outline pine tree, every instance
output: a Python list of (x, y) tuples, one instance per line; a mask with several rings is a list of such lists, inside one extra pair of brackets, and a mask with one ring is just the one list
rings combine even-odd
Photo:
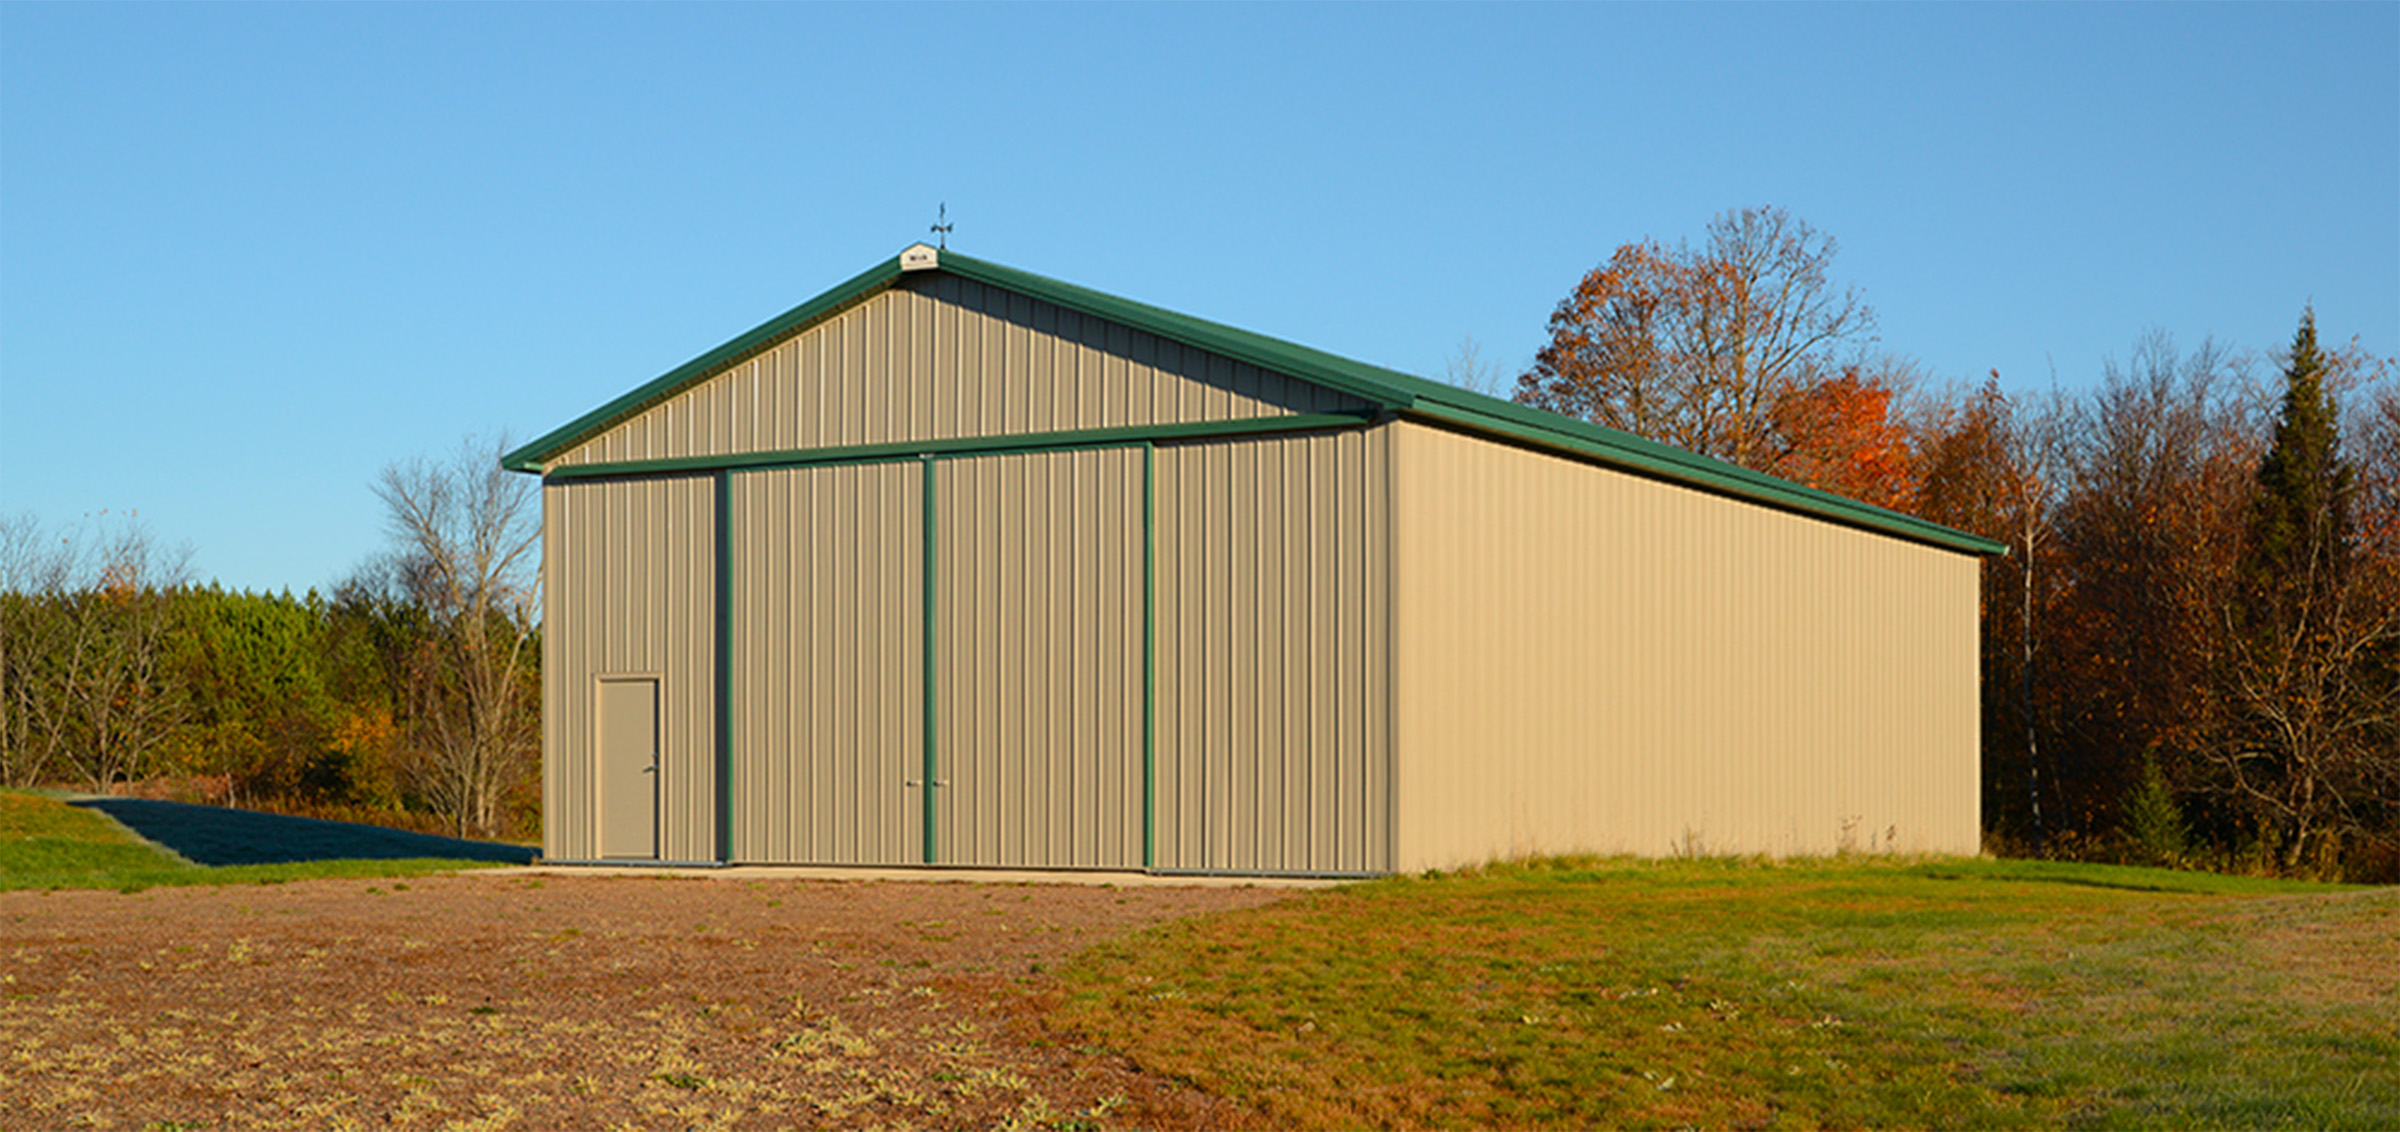
[(2252, 506), (2246, 574), (2259, 615), (2275, 626), (2293, 615), (2292, 601), (2319, 595), (2338, 584), (2347, 565), (2352, 469), (2341, 459), (2336, 412), (2323, 382), (2329, 366), (2317, 343), (2312, 311), (2305, 311), (2285, 365), (2286, 388), (2271, 447), (2258, 470), (2258, 491)]
[(2319, 842), (2355, 821), (2347, 801), (2361, 764), (2363, 727), (2376, 710), (2357, 681), (2356, 658), (2362, 638), (2380, 636), (2381, 626), (2359, 624), (2352, 606), (2350, 506), (2354, 472), (2341, 455), (2336, 410), (2325, 386), (2331, 362), (2318, 348), (2312, 312), (2305, 311), (2285, 365), (2286, 388), (2270, 448), (2260, 465), (2250, 511), (2240, 587), (2244, 600), (2230, 619), (2229, 690), (2245, 721), (2234, 734), (2225, 766), (2288, 869)]

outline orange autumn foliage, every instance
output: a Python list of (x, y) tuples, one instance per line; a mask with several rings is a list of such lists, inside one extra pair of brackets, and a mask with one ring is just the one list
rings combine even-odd
[(1778, 403), (1773, 415), (1777, 433), (1787, 445), (1777, 472), (1804, 485), (1885, 508), (1899, 509), (1907, 505), (1914, 492), (1910, 431), (1891, 414), (1895, 391), (1881, 379), (1863, 376), (1854, 370), (1823, 383), (1794, 391)]

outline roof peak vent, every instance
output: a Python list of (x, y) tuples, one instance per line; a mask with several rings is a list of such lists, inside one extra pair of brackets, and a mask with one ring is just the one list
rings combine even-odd
[(905, 272), (937, 269), (939, 265), (939, 253), (936, 248), (920, 242), (909, 246), (900, 253), (899, 260), (901, 270)]

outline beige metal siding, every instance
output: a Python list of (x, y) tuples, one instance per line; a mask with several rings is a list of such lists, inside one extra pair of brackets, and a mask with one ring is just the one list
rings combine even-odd
[(759, 354), (588, 441), (556, 462), (566, 465), (1252, 418), (1299, 413), (1359, 411), (1364, 403), (1336, 392), (1033, 299), (950, 275), (905, 276), (896, 286)]
[(1387, 428), (1167, 445), (1157, 450), (1157, 863), (1160, 868), (1220, 871), (1370, 872), (1390, 868), (1386, 619), (1388, 552), (1386, 493)]
[(707, 860), (715, 857), (714, 618), (714, 484), (709, 478), (686, 476), (633, 481), (552, 482), (544, 485), (544, 658), (545, 855), (554, 859), (594, 859), (601, 855), (597, 753), (598, 683), (607, 676), (651, 676), (658, 679), (659, 794), (658, 853), (670, 860)]
[(913, 462), (754, 471), (731, 475), (732, 857), (737, 861), (842, 864), (899, 864), (921, 862), (919, 795), (907, 782), (920, 777), (922, 717), (922, 466)]
[(1841, 850), (1975, 853), (1979, 840), (1976, 559), (1410, 422), (1394, 437), (1394, 686), (1400, 870), (1519, 855), (1569, 852), (1822, 854)]
[(937, 860), (947, 864), (1136, 868), (1142, 865), (1143, 469), (1140, 449), (1104, 449), (992, 456), (935, 463)]

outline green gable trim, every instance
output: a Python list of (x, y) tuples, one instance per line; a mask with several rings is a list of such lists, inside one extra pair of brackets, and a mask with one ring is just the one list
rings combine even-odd
[(1379, 410), (1407, 409), (1418, 395), (1409, 388), (1420, 379), (1303, 346), (950, 252), (939, 252), (939, 270), (994, 287), (1021, 294), (1275, 372), (1302, 379), (1365, 400)]
[(502, 465), (510, 470), (544, 474), (547, 462), (651, 407), (893, 286), (906, 274), (930, 275), (943, 272), (1029, 297), (1346, 393), (1385, 411), (1407, 408), (1415, 396), (1394, 382), (1415, 381), (1404, 375), (1297, 345), (942, 250), (937, 268), (904, 273), (896, 256), (711, 351), (505, 455)]
[(897, 256), (638, 388), (503, 456), (502, 465), (509, 470), (542, 474), (546, 462), (589, 439), (694, 385), (868, 298), (885, 288), (902, 273)]
[[(1377, 414), (1393, 412), (1533, 445), (1705, 490), (1968, 553), (2006, 554), (2006, 545), (1654, 442), (1648, 439), (1007, 267), (942, 249), (934, 267), (904, 273), (897, 256), (503, 457), (503, 466), (553, 479), (901, 458), (914, 455), (1092, 445), (1359, 425)], [(1348, 394), (1372, 406), (1367, 416), (1312, 415), (800, 450), (549, 467), (547, 462), (684, 390), (899, 283), (905, 276), (941, 273), (975, 281)]]
[(908, 459), (932, 455), (980, 455), (1073, 448), (1121, 446), (1149, 442), (1282, 432), (1362, 427), (1374, 418), (1348, 414), (1297, 414), (1232, 420), (913, 441), (570, 465), (549, 470), (547, 480), (746, 469), (830, 463), (859, 463)]

